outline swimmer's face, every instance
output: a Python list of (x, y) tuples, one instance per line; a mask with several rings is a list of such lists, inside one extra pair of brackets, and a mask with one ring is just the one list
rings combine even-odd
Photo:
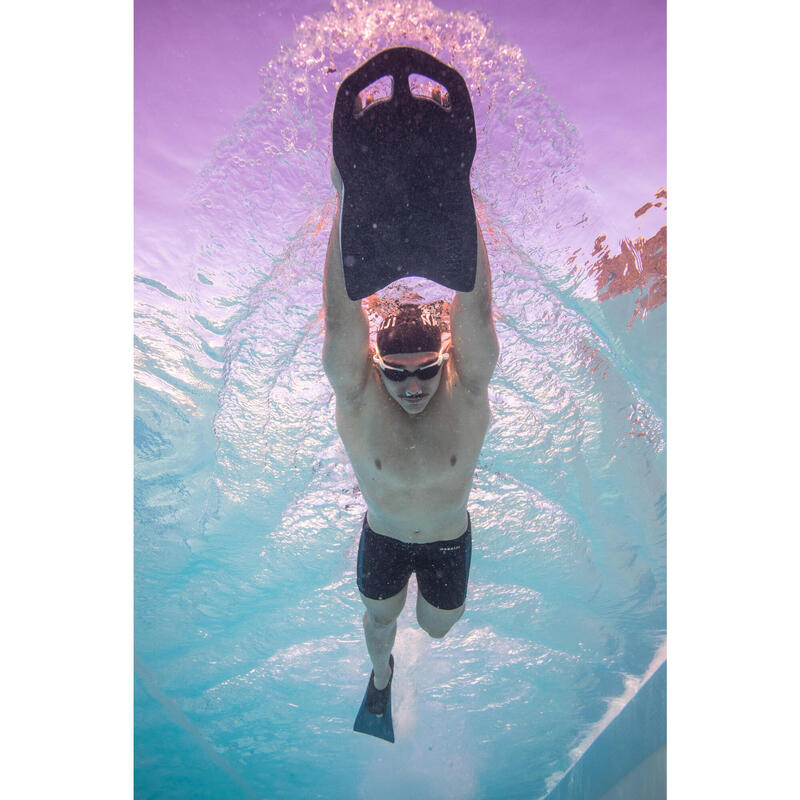
[[(378, 367), (378, 372), (387, 391), (394, 400), (410, 415), (420, 414), (426, 408), (432, 397), (438, 389), (446, 362), (445, 361), (434, 377), (427, 380), (420, 379), (419, 375), (412, 375), (400, 381), (393, 381), (388, 379), (382, 370)], [(421, 367), (434, 363), (440, 355), (436, 352), (390, 354), (384, 357), (384, 363), (389, 367), (413, 372)]]

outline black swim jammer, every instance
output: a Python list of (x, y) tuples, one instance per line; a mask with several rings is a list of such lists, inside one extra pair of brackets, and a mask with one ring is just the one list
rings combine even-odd
[(365, 513), (359, 546), (357, 568), (358, 587), (362, 594), (371, 599), (382, 600), (398, 594), (406, 585), (412, 572), (416, 572), (419, 591), (427, 602), (441, 610), (454, 610), (465, 603), (471, 556), (471, 524), (468, 513), (467, 529), (460, 538), (426, 543), (407, 543), (375, 532), (369, 527)]

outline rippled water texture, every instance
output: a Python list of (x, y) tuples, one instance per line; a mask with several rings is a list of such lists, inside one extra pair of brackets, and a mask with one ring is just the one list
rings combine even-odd
[[(665, 636), (665, 228), (649, 239), (615, 240), (581, 174), (579, 133), (538, 86), (520, 50), (495, 34), (488, 19), (472, 13), (447, 13), (424, 1), (399, 3), (334, 2), (331, 12), (302, 19), (292, 40), (262, 70), (262, 94), (210, 157), (193, 191), (187, 246), (140, 250), (136, 289), (136, 797), (393, 798), (539, 798), (575, 757), (610, 705), (657, 658)], [(330, 124), (334, 95), (343, 75), (386, 45), (419, 45), (461, 71), (471, 89), (479, 131), (472, 182), (494, 274), (496, 321), (502, 354), (490, 392), (492, 421), (477, 470), (470, 506), (475, 534), (467, 613), (444, 641), (430, 640), (413, 621), (413, 593), (399, 623), (394, 701), (397, 742), (393, 747), (350, 732), (369, 671), (355, 577), (355, 556), (363, 502), (334, 425), (332, 391), (321, 369), (321, 279), (335, 196), (329, 182)], [(386, 296), (445, 297), (439, 287), (411, 280)], [(641, 198), (644, 215), (664, 214), (665, 195)]]

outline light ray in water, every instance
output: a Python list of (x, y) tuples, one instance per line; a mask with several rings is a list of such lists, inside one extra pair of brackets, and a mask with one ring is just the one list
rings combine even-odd
[(162, 706), (170, 718), (181, 728), (188, 733), (207, 757), (230, 777), (246, 796), (252, 800), (258, 800), (259, 796), (233, 768), (225, 758), (220, 755), (206, 739), (201, 731), (189, 719), (183, 712), (177, 702), (161, 690), (153, 673), (136, 654), (134, 660), (136, 674), (142, 681), (150, 695)]

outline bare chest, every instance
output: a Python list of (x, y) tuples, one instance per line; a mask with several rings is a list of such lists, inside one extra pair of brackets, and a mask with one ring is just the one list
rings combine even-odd
[(460, 509), (465, 507), (489, 419), (488, 399), (487, 395), (474, 396), (457, 383), (441, 386), (423, 413), (416, 416), (407, 415), (377, 381), (369, 386), (361, 406), (355, 409), (337, 408), (337, 425), (371, 514), (407, 516), (410, 508), (426, 513)]

